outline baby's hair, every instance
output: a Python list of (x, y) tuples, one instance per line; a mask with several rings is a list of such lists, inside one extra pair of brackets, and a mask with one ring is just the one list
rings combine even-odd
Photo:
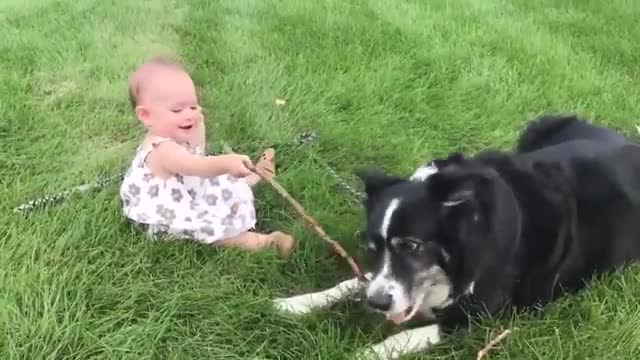
[(142, 83), (148, 80), (150, 73), (155, 70), (163, 68), (166, 69), (170, 69), (187, 72), (187, 70), (183, 64), (175, 58), (164, 56), (155, 56), (148, 59), (137, 67), (135, 71), (129, 76), (129, 98), (132, 108), (135, 108), (138, 104), (138, 102), (141, 92)]

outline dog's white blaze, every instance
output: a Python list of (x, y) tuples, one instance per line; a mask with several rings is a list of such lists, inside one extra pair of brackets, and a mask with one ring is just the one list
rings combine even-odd
[(391, 269), (390, 254), (386, 246), (383, 253), (383, 265), (381, 270), (372, 281), (369, 285), (367, 291), (367, 296), (370, 296), (379, 291), (384, 291), (382, 292), (388, 293), (392, 287), (395, 287), (391, 283), (389, 276)]
[(375, 293), (380, 292), (391, 295), (392, 301), (391, 306), (389, 310), (384, 312), (388, 317), (398, 313), (403, 312), (410, 306), (412, 305), (412, 301), (401, 283), (394, 279), (391, 272), (391, 260), (389, 251), (385, 248), (383, 255), (383, 265), (381, 270), (371, 282), (367, 289), (367, 296), (373, 296)]
[[(367, 296), (370, 297), (377, 293), (382, 293), (390, 295), (392, 300), (390, 308), (383, 313), (389, 318), (406, 311), (410, 306), (414, 306), (413, 310), (404, 321), (408, 320), (415, 315), (424, 299), (425, 293), (411, 295), (410, 289), (406, 289), (402, 284), (394, 278), (391, 269), (391, 257), (388, 248), (385, 247), (383, 254), (382, 267), (380, 271), (367, 288)], [(380, 232), (382, 237), (386, 239), (389, 236), (388, 231), (393, 215), (399, 206), (400, 200), (397, 198), (391, 200), (384, 214)], [(428, 301), (429, 305), (439, 301), (445, 301), (440, 294), (430, 294)], [(447, 293), (444, 289), (438, 293)], [(417, 295), (416, 299), (411, 297)]]
[[(365, 285), (356, 277), (344, 281), (331, 288), (322, 291), (304, 294), (286, 298), (278, 298), (274, 299), (274, 305), (279, 311), (299, 315), (307, 314), (319, 309), (332, 305), (348, 297), (361, 289)], [(371, 272), (364, 275), (367, 279), (371, 279)]]
[(389, 205), (385, 211), (383, 218), (382, 225), (381, 223), (380, 233), (383, 238), (386, 239), (388, 235), (388, 231), (391, 221), (393, 214), (397, 209), (400, 202), (399, 198), (395, 198), (390, 201)]
[(430, 176), (438, 172), (438, 168), (434, 165), (436, 164), (430, 163), (432, 164), (422, 166), (417, 169), (410, 178), (410, 180), (415, 181), (424, 181)]
[[(377, 292), (381, 292), (391, 295), (393, 300), (389, 313), (393, 313), (397, 312), (396, 301), (397, 296), (402, 296), (401, 292), (402, 288), (398, 282), (391, 278), (391, 263), (390, 254), (387, 248), (385, 246), (383, 254), (383, 265), (381, 270), (369, 285), (367, 291), (367, 296), (371, 296)], [(380, 234), (385, 240), (388, 236), (388, 230), (394, 213), (398, 207), (400, 202), (399, 198), (393, 198), (390, 202), (384, 213), (383, 219), (380, 230)]]
[(389, 337), (381, 342), (366, 348), (358, 354), (355, 358), (359, 360), (371, 360), (375, 359), (386, 360), (394, 360), (404, 356), (426, 350), (439, 343), (441, 338), (439, 325), (430, 325), (422, 327), (404, 331)]
[[(391, 295), (393, 300), (392, 307), (390, 310), (396, 312), (396, 297), (400, 295), (402, 288), (399, 283), (390, 277), (391, 269), (391, 263), (390, 254), (387, 248), (385, 246), (383, 254), (383, 265), (381, 270), (372, 281), (367, 288), (367, 296), (371, 296), (377, 292), (381, 292)], [(393, 198), (390, 202), (385, 211), (380, 229), (380, 234), (385, 240), (388, 236), (388, 231), (392, 217), (400, 202), (399, 198)]]

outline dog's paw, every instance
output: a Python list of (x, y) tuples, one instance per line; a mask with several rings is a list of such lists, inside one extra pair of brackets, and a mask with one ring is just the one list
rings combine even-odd
[(282, 313), (288, 314), (299, 315), (304, 315), (312, 312), (313, 308), (304, 294), (299, 296), (292, 297), (286, 298), (278, 298), (274, 299), (272, 303), (275, 309)]

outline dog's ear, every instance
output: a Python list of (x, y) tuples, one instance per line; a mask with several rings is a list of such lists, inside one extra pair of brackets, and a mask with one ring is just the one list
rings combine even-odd
[(382, 171), (375, 169), (368, 168), (355, 171), (356, 176), (360, 178), (364, 185), (367, 197), (371, 197), (374, 196), (386, 188), (406, 180), (402, 178), (395, 176), (386, 175)]
[(433, 163), (438, 169), (442, 169), (450, 165), (460, 165), (466, 160), (464, 156), (465, 155), (460, 152), (453, 152), (448, 155), (447, 158), (443, 159), (435, 159), (434, 158)]
[(470, 204), (475, 205), (480, 191), (485, 187), (481, 186), (490, 178), (489, 174), (482, 172), (470, 172), (462, 170), (458, 168), (454, 168), (439, 172), (433, 175), (427, 183), (427, 190), (431, 197), (442, 204), (443, 207), (448, 208), (454, 207), (465, 204)]
[(466, 182), (448, 196), (446, 200), (442, 201), (442, 205), (445, 207), (452, 207), (457, 206), (461, 204), (468, 203), (475, 201), (475, 195), (476, 191), (474, 184), (471, 182)]

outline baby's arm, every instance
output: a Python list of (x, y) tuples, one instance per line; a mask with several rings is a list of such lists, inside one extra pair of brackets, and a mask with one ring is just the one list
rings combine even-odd
[(247, 156), (235, 154), (230, 154), (214, 156), (205, 156), (193, 155), (183, 147), (172, 141), (167, 141), (159, 144), (147, 157), (147, 163), (152, 170), (166, 175), (175, 174), (179, 174), (187, 176), (210, 177), (214, 177), (229, 173), (235, 176), (242, 177), (249, 175), (251, 173), (249, 168), (253, 166), (250, 159)]
[(191, 144), (201, 149), (202, 153), (205, 154), (207, 153), (206, 144), (206, 132), (205, 123), (204, 121), (200, 121), (194, 130), (193, 138), (191, 140)]

